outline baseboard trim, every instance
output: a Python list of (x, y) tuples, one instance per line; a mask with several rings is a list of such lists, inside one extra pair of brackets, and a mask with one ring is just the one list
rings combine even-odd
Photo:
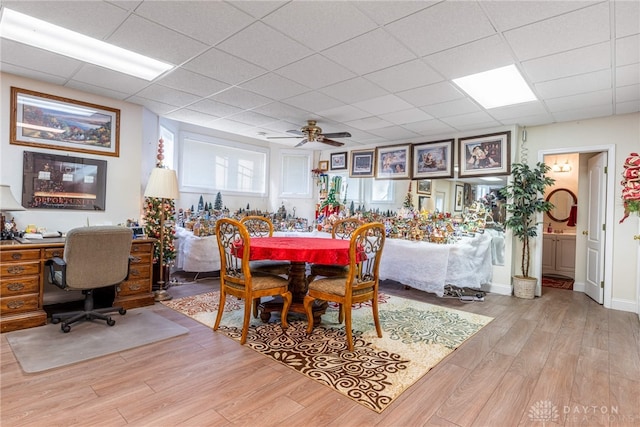
[(492, 283), (488, 284), (482, 285), (482, 290), (486, 291), (486, 292), (499, 294), (504, 295), (512, 295), (512, 289), (511, 285), (495, 283)]

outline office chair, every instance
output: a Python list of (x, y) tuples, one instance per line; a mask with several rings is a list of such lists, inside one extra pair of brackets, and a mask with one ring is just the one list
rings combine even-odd
[(95, 226), (75, 228), (69, 231), (66, 237), (63, 258), (56, 257), (46, 261), (45, 265), (49, 267), (50, 282), (61, 289), (70, 291), (81, 290), (85, 297), (84, 304), (84, 310), (64, 313), (56, 313), (52, 315), (52, 323), (56, 324), (62, 321), (61, 330), (66, 333), (70, 332), (72, 324), (82, 320), (91, 320), (96, 319), (105, 320), (108, 326), (113, 326), (116, 322), (107, 314), (117, 312), (121, 315), (127, 314), (123, 307), (94, 308), (94, 289), (118, 285), (128, 278), (131, 246), (132, 240), (132, 233), (130, 229), (118, 226)]

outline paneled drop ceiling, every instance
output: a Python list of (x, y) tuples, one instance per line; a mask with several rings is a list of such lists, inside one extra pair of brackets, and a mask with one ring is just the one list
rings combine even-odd
[[(629, 113), (640, 111), (640, 1), (27, 1), (3, 1), (3, 6), (176, 65), (173, 70), (150, 82), (3, 39), (0, 47), (1, 71), (142, 105), (160, 116), (261, 140), (277, 136), (292, 136), (285, 131), (302, 127), (308, 119), (315, 119), (325, 133), (348, 131), (353, 137), (339, 140), (348, 148), (425, 141), (516, 124), (529, 126)], [(454, 85), (451, 79), (515, 63), (539, 100), (508, 107), (485, 110)], [(299, 139), (269, 139), (272, 143), (293, 146)], [(304, 145), (307, 150), (332, 148), (317, 142)]]

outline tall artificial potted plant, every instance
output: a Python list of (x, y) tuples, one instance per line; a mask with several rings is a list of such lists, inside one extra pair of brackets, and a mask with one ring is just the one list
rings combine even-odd
[(505, 227), (511, 229), (514, 235), (522, 243), (521, 274), (513, 277), (514, 295), (523, 298), (534, 298), (535, 287), (537, 283), (537, 278), (529, 276), (530, 258), (530, 238), (537, 237), (537, 227), (539, 223), (536, 219), (536, 214), (547, 212), (553, 208), (553, 204), (543, 199), (546, 187), (553, 185), (555, 180), (544, 175), (552, 168), (539, 161), (534, 168), (525, 163), (512, 163), (512, 181), (500, 191), (502, 196), (507, 198), (507, 208), (508, 218), (505, 222)]

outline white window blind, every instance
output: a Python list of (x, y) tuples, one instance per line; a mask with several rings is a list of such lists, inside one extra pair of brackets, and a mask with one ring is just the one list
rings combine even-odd
[(281, 177), (281, 197), (311, 197), (311, 154), (298, 152), (292, 153), (282, 152)]

